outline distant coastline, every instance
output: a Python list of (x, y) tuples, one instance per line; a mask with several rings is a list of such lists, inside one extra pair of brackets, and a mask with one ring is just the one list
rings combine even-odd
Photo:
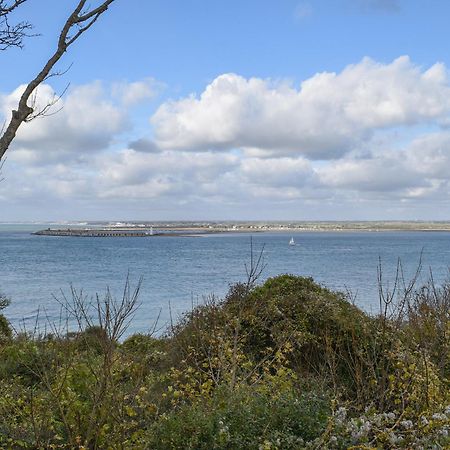
[(72, 222), (69, 226), (63, 227), (60, 224), (32, 232), (37, 235), (56, 236), (117, 237), (151, 237), (155, 236), (174, 237), (192, 237), (211, 234), (226, 233), (285, 232), (384, 232), (394, 231), (450, 232), (450, 222), (444, 221), (429, 222), (403, 221), (348, 221), (268, 222), (233, 221), (221, 222), (158, 222)]

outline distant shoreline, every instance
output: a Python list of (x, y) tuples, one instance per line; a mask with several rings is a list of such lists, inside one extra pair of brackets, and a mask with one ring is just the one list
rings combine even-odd
[(320, 233), (331, 232), (450, 232), (450, 222), (428, 223), (402, 222), (317, 222), (281, 224), (271, 223), (213, 223), (198, 224), (188, 223), (156, 223), (152, 225), (144, 224), (127, 224), (123, 226), (112, 225), (104, 226), (93, 224), (78, 226), (72, 224), (66, 228), (50, 228), (32, 232), (33, 235), (48, 236), (87, 237), (198, 237), (204, 235), (238, 233), (291, 233), (314, 232)]

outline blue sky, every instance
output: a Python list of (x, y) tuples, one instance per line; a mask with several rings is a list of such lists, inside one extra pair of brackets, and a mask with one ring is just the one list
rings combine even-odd
[[(70, 88), (62, 100), (60, 113), (24, 126), (9, 153), (0, 187), (0, 220), (56, 220), (265, 219), (308, 220), (421, 219), (450, 220), (449, 205), (450, 181), (444, 169), (450, 161), (450, 82), (448, 77), (450, 32), (447, 21), (450, 5), (447, 1), (380, 0), (236, 1), (175, 0), (171, 1), (117, 0), (106, 14), (71, 48), (58, 68), (71, 70), (37, 91), (42, 103), (70, 82)], [(29, 0), (14, 17), (32, 21), (39, 36), (28, 40), (24, 49), (1, 52), (2, 74), (0, 82), (0, 114), (7, 118), (22, 85), (34, 76), (48, 56), (73, 1)]]

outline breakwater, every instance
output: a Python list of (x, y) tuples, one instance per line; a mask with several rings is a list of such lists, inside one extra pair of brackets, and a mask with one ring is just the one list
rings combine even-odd
[(154, 232), (151, 230), (141, 230), (101, 229), (75, 229), (71, 228), (65, 229), (51, 229), (47, 229), (34, 232), (33, 235), (54, 236), (77, 237), (146, 237), (167, 236), (176, 235), (180, 236), (180, 233), (166, 233)]

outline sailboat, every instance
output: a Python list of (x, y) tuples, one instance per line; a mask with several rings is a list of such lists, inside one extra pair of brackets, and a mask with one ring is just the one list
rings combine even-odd
[(291, 246), (295, 246), (296, 244), (293, 237), (292, 236), (289, 242), (290, 247)]

